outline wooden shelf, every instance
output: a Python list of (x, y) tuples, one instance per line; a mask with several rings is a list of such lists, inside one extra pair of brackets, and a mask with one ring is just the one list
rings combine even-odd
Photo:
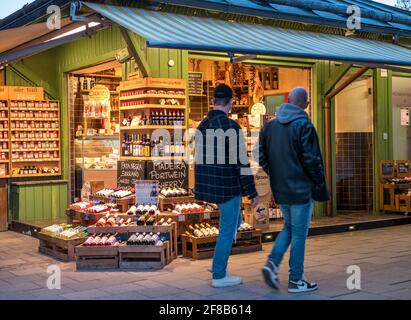
[(12, 149), (12, 152), (30, 152), (47, 151), (58, 151), (61, 149), (57, 148), (43, 148), (45, 149), (41, 148), (43, 149)]
[(8, 121), (10, 119), (6, 118), (0, 118), (0, 121)]
[(56, 108), (11, 108), (10, 111), (50, 111), (57, 112), (60, 110)]
[[(57, 138), (34, 138), (35, 141), (61, 141)], [(12, 142), (27, 141), (33, 141), (33, 139), (25, 138), (19, 139), (21, 138), (15, 138), (13, 139), (12, 137)], [(8, 139), (3, 140), (6, 141), (8, 141)]]
[(0, 139), (1, 142), (8, 142), (10, 140), (8, 139)]
[(9, 111), (9, 109), (7, 108), (0, 108), (0, 111)]
[(0, 160), (0, 163), (6, 163), (10, 162), (10, 160)]
[(60, 131), (59, 129), (53, 128), (12, 128), (11, 131)]
[(119, 100), (122, 101), (134, 100), (143, 99), (150, 99), (150, 98), (154, 99), (158, 98), (159, 99), (186, 99), (186, 95), (180, 95), (162, 94), (139, 94), (141, 95), (126, 96), (120, 97)]
[(17, 174), (13, 174), (9, 177), (16, 178), (33, 177), (50, 177), (61, 176), (61, 173), (55, 173), (53, 174), (31, 174), (23, 175)]
[(9, 129), (0, 129), (0, 131), (9, 131)]
[(158, 161), (165, 160), (163, 161), (172, 160), (183, 160), (186, 158), (183, 156), (176, 156), (158, 157), (129, 157), (123, 156), (122, 155), (121, 160), (147, 160)]
[(59, 158), (55, 159), (47, 159), (41, 158), (43, 159), (30, 159), (16, 160), (12, 160), (12, 163), (16, 163), (29, 162), (57, 162), (61, 160)]
[(111, 75), (97, 74), (91, 73), (89, 74), (84, 74), (80, 75), (83, 77), (87, 77), (102, 78), (113, 79), (117, 79), (122, 80), (122, 77), (120, 76)]
[[(118, 95), (120, 93), (116, 91), (110, 91), (110, 94), (114, 95)], [(82, 93), (88, 93), (91, 91), (89, 90), (81, 90)]]
[(178, 109), (186, 109), (186, 106), (184, 105), (179, 105), (177, 106), (173, 105), (169, 105), (151, 104), (141, 104), (143, 105), (129, 106), (120, 106), (120, 111), (131, 110), (135, 110), (148, 109), (152, 108), (153, 109)]
[(10, 118), (11, 121), (58, 121), (61, 119), (57, 118)]
[(125, 126), (120, 127), (120, 130), (125, 130), (123, 131), (130, 130), (145, 130), (152, 129), (150, 130), (161, 129), (183, 129), (183, 130), (187, 128), (184, 126), (179, 126), (167, 125), (165, 126), (149, 125), (141, 126)]

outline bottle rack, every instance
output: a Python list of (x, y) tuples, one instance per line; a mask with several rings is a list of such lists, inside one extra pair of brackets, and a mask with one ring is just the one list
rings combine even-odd
[(0, 173), (0, 178), (55, 176), (61, 175), (60, 122), (60, 106), (58, 101), (44, 100), (29, 101), (21, 100), (0, 101), (0, 168), (2, 169)]
[(183, 136), (183, 131), (187, 129), (188, 123), (186, 88), (186, 84), (185, 80), (177, 79), (155, 78), (143, 78), (139, 79), (131, 80), (121, 82), (119, 87), (120, 115), (120, 135), (122, 142), (121, 150), (120, 151), (122, 160), (170, 160), (177, 159), (182, 160), (186, 144), (176, 144), (172, 141), (162, 141), (161, 137), (152, 139), (152, 132), (158, 129), (168, 130), (172, 139), (176, 130), (180, 130)]

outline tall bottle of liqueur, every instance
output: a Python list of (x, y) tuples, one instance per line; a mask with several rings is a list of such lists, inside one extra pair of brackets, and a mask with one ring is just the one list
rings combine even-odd
[(127, 156), (127, 149), (128, 151), (127, 142), (127, 134), (124, 134), (124, 135), (122, 143), (122, 156)]

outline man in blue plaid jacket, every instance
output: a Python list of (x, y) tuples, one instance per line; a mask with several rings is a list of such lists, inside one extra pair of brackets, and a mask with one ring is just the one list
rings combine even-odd
[(228, 117), (233, 101), (233, 93), (231, 88), (223, 83), (215, 87), (214, 100), (214, 108), (200, 124), (196, 131), (195, 184), (195, 195), (196, 199), (217, 204), (220, 211), (219, 234), (213, 259), (212, 271), (213, 275), (212, 286), (217, 287), (235, 286), (241, 283), (241, 278), (233, 276), (226, 272), (228, 260), (237, 230), (242, 221), (241, 206), (242, 196), (247, 196), (255, 208), (258, 204), (258, 196), (248, 160), (244, 137), (240, 127), (237, 123)]

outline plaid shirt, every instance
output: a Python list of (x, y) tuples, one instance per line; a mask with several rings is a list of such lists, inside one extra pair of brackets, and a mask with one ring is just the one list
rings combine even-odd
[[(207, 117), (201, 122), (197, 130), (195, 142), (196, 146), (195, 171), (195, 186), (194, 191), (196, 199), (218, 204), (226, 202), (236, 196), (247, 196), (251, 199), (257, 196), (254, 180), (248, 160), (244, 137), (240, 126), (234, 121), (228, 118), (227, 114), (218, 110), (214, 110), (209, 112)], [(218, 136), (218, 131), (224, 135), (213, 138), (213, 133)]]

